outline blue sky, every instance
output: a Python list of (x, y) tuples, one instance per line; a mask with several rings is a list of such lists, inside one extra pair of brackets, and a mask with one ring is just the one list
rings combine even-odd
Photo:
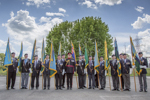
[[(121, 52), (125, 52), (124, 45), (125, 43), (127, 47), (127, 53), (130, 53), (129, 38), (129, 36), (135, 37), (136, 36), (142, 37), (141, 44), (145, 44), (141, 48), (142, 51), (149, 50), (150, 48), (149, 40), (150, 32), (150, 0), (0, 0), (0, 15), (1, 13), (0, 22), (0, 52), (4, 53), (5, 51), (7, 41), (8, 37), (10, 38), (11, 46), (11, 51), (15, 51), (18, 56), (19, 53), (21, 41), (23, 41), (24, 45), (24, 53), (31, 53), (31, 51), (34, 39), (37, 38), (38, 40), (37, 44), (40, 48), (41, 46), (41, 42), (43, 37), (44, 39), (48, 33), (53, 26), (67, 20), (69, 21), (73, 21), (88, 16), (101, 17), (103, 22), (105, 22), (109, 27), (109, 34), (110, 34), (117, 39), (118, 43), (119, 51)], [(149, 52), (144, 52), (145, 55), (149, 55)]]

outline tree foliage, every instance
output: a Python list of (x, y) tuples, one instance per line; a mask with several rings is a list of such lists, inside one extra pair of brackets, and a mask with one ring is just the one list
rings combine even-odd
[(90, 55), (94, 56), (95, 52), (95, 40), (97, 41), (98, 51), (98, 55), (100, 56), (104, 56), (104, 42), (106, 38), (108, 49), (109, 54), (111, 54), (113, 47), (112, 42), (113, 44), (113, 39), (109, 33), (108, 34), (109, 30), (108, 25), (105, 24), (105, 22), (102, 22), (101, 18), (93, 17), (85, 17), (80, 20), (79, 19), (73, 22), (69, 22), (67, 21), (63, 22), (58, 25), (55, 25), (51, 30), (46, 38), (47, 43), (46, 48), (47, 53), (51, 52), (50, 51), (51, 39), (53, 42), (55, 53), (56, 54), (58, 54), (59, 42), (61, 42), (62, 46), (62, 53), (66, 54), (66, 53), (71, 51), (71, 40), (74, 45), (75, 50), (76, 54), (76, 56), (79, 56), (79, 44), (80, 42), (82, 52), (84, 55), (85, 45), (86, 43), (87, 45), (87, 49), (88, 55)]

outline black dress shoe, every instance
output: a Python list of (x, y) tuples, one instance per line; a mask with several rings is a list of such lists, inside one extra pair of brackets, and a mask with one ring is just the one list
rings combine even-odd
[(143, 92), (143, 90), (139, 90), (139, 92)]
[(117, 89), (115, 90), (119, 91), (121, 90)]
[(104, 90), (104, 88), (100, 88), (99, 90)]
[(112, 89), (112, 91), (115, 91), (117, 89)]
[(80, 89), (81, 89), (81, 87), (77, 88)]
[(42, 89), (45, 90), (47, 88)]
[(21, 89), (25, 89), (23, 86)]
[(147, 90), (144, 90), (144, 92), (147, 92)]
[(62, 88), (58, 88), (61, 90), (62, 90)]
[(93, 89), (95, 89), (94, 86)]
[(62, 88), (65, 88), (63, 85)]
[(84, 89), (84, 87), (81, 88)]
[(13, 86), (11, 89), (15, 89)]
[(26, 87), (23, 89), (28, 89)]
[(86, 86), (83, 87), (86, 88)]

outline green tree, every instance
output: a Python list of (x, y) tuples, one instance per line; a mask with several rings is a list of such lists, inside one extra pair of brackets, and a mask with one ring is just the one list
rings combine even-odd
[(4, 61), (5, 54), (4, 53), (0, 53), (0, 70), (2, 68)]
[(79, 56), (79, 42), (80, 44), (82, 49), (82, 53), (84, 54), (85, 44), (87, 44), (87, 51), (88, 55), (90, 55), (94, 56), (95, 40), (97, 41), (98, 51), (98, 55), (100, 56), (104, 56), (104, 42), (105, 38), (107, 40), (108, 50), (109, 54), (111, 54), (113, 47), (112, 42), (113, 44), (113, 39), (109, 33), (108, 34), (109, 30), (108, 25), (105, 24), (105, 22), (102, 22), (101, 18), (93, 17), (83, 17), (80, 21), (78, 18), (78, 20), (71, 22), (66, 21), (54, 26), (49, 33), (46, 39), (47, 43), (46, 50), (48, 54), (50, 51), (51, 40), (53, 41), (54, 49), (56, 54), (58, 53), (59, 43), (60, 41), (62, 45), (62, 53), (66, 53), (65, 54), (70, 51), (71, 51), (71, 41), (73, 42), (76, 54), (76, 56)]

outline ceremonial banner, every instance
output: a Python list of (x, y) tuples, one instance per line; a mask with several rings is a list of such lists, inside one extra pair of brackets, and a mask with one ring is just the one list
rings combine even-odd
[(74, 47), (73, 43), (71, 41), (71, 43), (72, 51), (71, 49), (72, 53), (72, 57), (74, 58), (76, 64), (76, 57)]
[(11, 56), (10, 48), (9, 43), (9, 38), (7, 44), (6, 49), (4, 61), (3, 71), (7, 70), (9, 65), (12, 65)]
[(136, 68), (136, 71), (139, 76), (142, 71), (142, 69), (140, 67), (140, 61), (135, 49), (131, 36), (130, 38), (131, 50), (132, 58), (133, 56), (133, 60), (132, 63), (133, 61), (133, 66), (137, 67)]
[(115, 47), (115, 54), (118, 64), (118, 69), (117, 70), (119, 78), (122, 74), (121, 73), (121, 66), (119, 58), (119, 54), (118, 47), (116, 39), (115, 38), (115, 43), (114, 41)]
[(31, 65), (30, 71), (32, 74), (32, 66), (33, 68), (32, 63), (34, 63), (34, 58), (36, 46), (36, 41), (35, 39), (32, 51), (30, 63)]
[(51, 41), (51, 48), (50, 61), (49, 65), (50, 73), (50, 79), (52, 77), (57, 73), (55, 60), (55, 56), (53, 44)]
[(104, 47), (105, 45), (104, 51), (105, 49), (104, 53), (105, 51), (105, 58), (104, 56), (105, 62), (105, 70), (108, 70), (109, 68), (109, 59), (107, 47), (107, 43), (105, 39)]
[(18, 70), (20, 74), (22, 71), (21, 63), (22, 63), (23, 50), (23, 43), (21, 43), (21, 48), (20, 53), (18, 59)]
[(82, 55), (80, 43), (79, 44), (79, 55)]
[[(44, 38), (42, 44), (41, 57), (41, 61), (44, 62), (45, 65), (45, 51), (44, 42)], [(46, 66), (42, 65), (41, 72), (42, 74), (44, 71), (45, 67)]]
[(85, 47), (85, 68), (87, 68), (88, 64), (88, 59), (87, 48), (87, 44)]
[(61, 41), (60, 43), (58, 53), (58, 55), (62, 56), (61, 55)]
[(94, 64), (94, 68), (97, 72), (98, 73), (99, 73), (98, 66), (99, 68), (99, 63), (98, 56), (97, 43), (95, 39), (95, 55)]

